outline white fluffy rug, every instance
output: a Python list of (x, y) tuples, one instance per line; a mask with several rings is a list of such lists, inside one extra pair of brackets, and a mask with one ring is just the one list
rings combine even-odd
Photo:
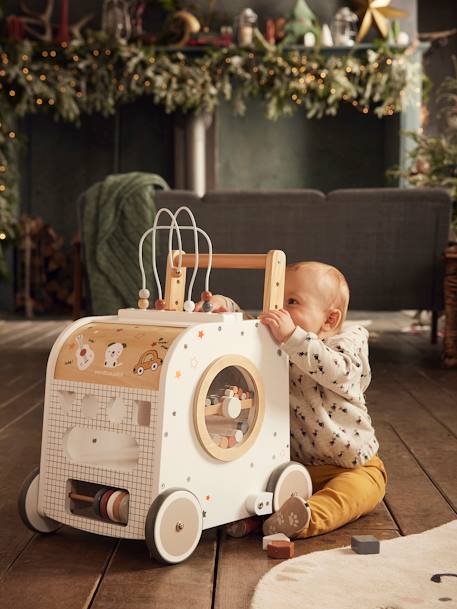
[[(422, 533), (380, 542), (380, 554), (370, 555), (358, 555), (348, 547), (312, 553), (283, 562), (269, 571), (257, 585), (250, 609), (428, 609), (457, 607), (457, 519), (449, 523)], [(435, 575), (442, 575), (440, 582), (430, 579)]]

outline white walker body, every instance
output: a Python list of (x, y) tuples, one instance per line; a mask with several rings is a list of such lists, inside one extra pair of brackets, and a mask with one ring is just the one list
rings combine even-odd
[[(19, 500), (19, 509), (26, 526), (46, 534), (62, 524), (99, 534), (132, 539), (145, 539), (152, 555), (170, 564), (186, 559), (196, 547), (202, 530), (254, 515), (269, 514), (293, 493), (308, 496), (312, 493), (309, 475), (304, 467), (290, 462), (288, 357), (273, 340), (267, 328), (257, 320), (244, 320), (241, 313), (182, 312), (184, 297), (167, 278), (167, 287), (180, 302), (176, 310), (147, 310), (148, 289), (140, 290), (140, 309), (122, 309), (115, 316), (89, 317), (73, 322), (60, 335), (52, 348), (47, 368), (40, 470), (33, 471), (25, 482)], [(283, 289), (285, 258), (272, 251), (267, 259), (282, 269), (266, 268), (268, 281)], [(250, 257), (258, 267), (258, 254)]]

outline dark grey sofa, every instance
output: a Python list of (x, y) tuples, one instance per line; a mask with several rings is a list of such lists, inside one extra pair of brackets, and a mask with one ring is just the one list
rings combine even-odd
[[(447, 245), (451, 210), (451, 201), (447, 193), (440, 189), (361, 189), (333, 191), (326, 195), (314, 190), (242, 191), (225, 191), (209, 192), (200, 198), (192, 192), (182, 191), (161, 192), (156, 195), (156, 206), (175, 210), (181, 205), (187, 205), (193, 210), (199, 226), (210, 234), (215, 252), (234, 253), (240, 252), (261, 253), (273, 249), (284, 249), (288, 261), (317, 260), (336, 265), (347, 277), (351, 290), (350, 308), (357, 310), (381, 310), (424, 309), (438, 312), (443, 306), (443, 252)], [(261, 306), (263, 287), (262, 273), (258, 271), (241, 271), (213, 270), (211, 288), (214, 293), (225, 293), (237, 300), (244, 308), (255, 309)], [(163, 265), (166, 253), (167, 241), (164, 235), (160, 240), (160, 256)], [(186, 251), (193, 251), (189, 231), (184, 231)], [(202, 287), (203, 270), (199, 272), (200, 278), (194, 298)]]

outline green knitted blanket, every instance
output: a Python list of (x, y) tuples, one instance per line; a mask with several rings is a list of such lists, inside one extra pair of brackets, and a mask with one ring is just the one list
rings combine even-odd
[[(145, 230), (152, 226), (155, 215), (154, 193), (156, 189), (169, 190), (167, 183), (159, 175), (137, 172), (124, 174), (110, 175), (105, 180), (94, 185), (85, 192), (81, 217), (81, 231), (89, 293), (89, 306), (91, 313), (95, 315), (116, 314), (119, 308), (137, 306), (138, 291), (141, 286), (141, 278), (138, 262), (138, 246), (141, 236)], [(152, 286), (151, 280), (152, 270), (147, 262), (151, 260), (151, 240), (147, 239), (143, 249), (143, 256), (148, 278), (148, 287)]]

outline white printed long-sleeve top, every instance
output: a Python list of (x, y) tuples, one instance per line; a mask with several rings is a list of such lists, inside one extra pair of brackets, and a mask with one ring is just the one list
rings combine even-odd
[(364, 464), (378, 451), (379, 445), (365, 403), (364, 393), (371, 379), (371, 375), (368, 357), (368, 331), (360, 326), (354, 325), (334, 336), (320, 340), (317, 335), (297, 327), (292, 335), (282, 346), (290, 358), (291, 459), (310, 465), (333, 464), (347, 468), (353, 468)]

